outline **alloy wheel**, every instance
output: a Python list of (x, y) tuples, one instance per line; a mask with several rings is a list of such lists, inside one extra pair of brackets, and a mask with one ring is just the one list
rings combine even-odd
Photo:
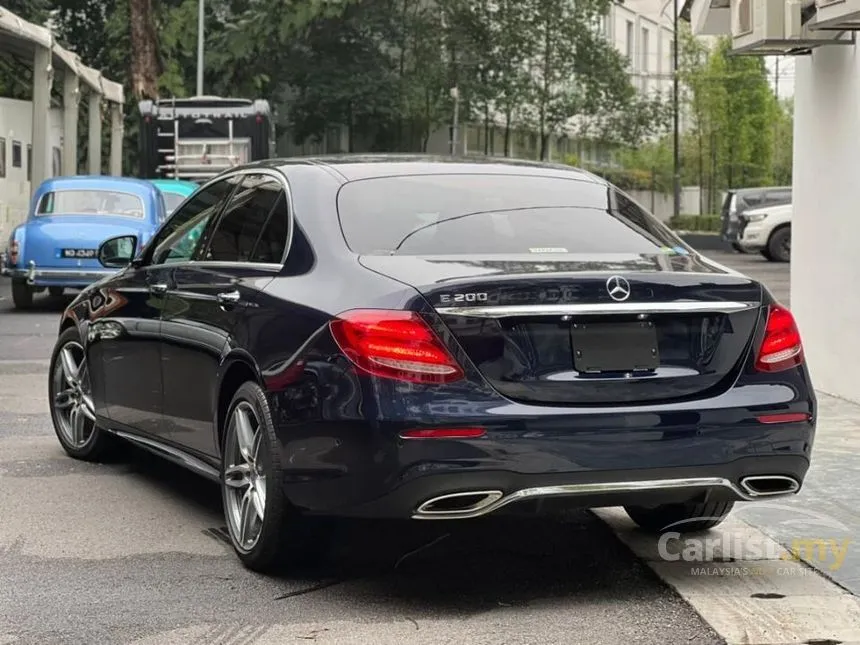
[(70, 340), (60, 349), (53, 376), (53, 403), (59, 428), (63, 438), (72, 448), (79, 449), (86, 445), (95, 430), (95, 412), (91, 392), (89, 374), (84, 350), (80, 343)]
[(246, 401), (240, 401), (233, 410), (228, 427), (228, 445), (226, 446), (224, 476), (226, 513), (232, 535), (239, 549), (246, 552), (252, 550), (259, 540), (262, 531), (266, 505), (266, 476), (262, 456), (265, 442), (264, 429), (253, 406)]

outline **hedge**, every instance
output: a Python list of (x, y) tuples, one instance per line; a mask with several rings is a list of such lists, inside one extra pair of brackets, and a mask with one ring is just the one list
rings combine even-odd
[(681, 215), (670, 218), (669, 225), (673, 230), (704, 232), (719, 232), (721, 229), (721, 217), (718, 215)]

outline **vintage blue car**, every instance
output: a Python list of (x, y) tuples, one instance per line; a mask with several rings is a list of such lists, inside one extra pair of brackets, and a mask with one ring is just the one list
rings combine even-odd
[(12, 278), (13, 302), (16, 308), (25, 309), (32, 305), (34, 294), (48, 289), (51, 295), (61, 295), (66, 288), (82, 288), (117, 271), (102, 267), (96, 256), (99, 245), (106, 239), (119, 235), (135, 235), (139, 241), (137, 248), (142, 248), (166, 217), (165, 201), (158, 188), (150, 182), (132, 178), (105, 176), (73, 176), (48, 179), (39, 186), (32, 198), (27, 220), (12, 231), (1, 273)]

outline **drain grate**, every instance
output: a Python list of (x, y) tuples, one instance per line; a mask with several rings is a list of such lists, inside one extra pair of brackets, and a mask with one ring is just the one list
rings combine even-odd
[(224, 543), (228, 545), (232, 545), (232, 543), (228, 533), (226, 527), (220, 527), (216, 528), (207, 528), (202, 531), (205, 535)]

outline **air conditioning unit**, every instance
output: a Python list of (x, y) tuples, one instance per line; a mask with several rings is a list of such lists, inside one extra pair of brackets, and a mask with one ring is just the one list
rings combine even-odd
[(732, 0), (730, 5), (732, 22), (732, 35), (734, 48), (743, 49), (765, 41), (774, 41), (784, 39), (785, 17), (785, 5), (784, 0)]
[(830, 30), (849, 31), (860, 30), (860, 0), (815, 0), (816, 14), (812, 21), (811, 28), (817, 30)]
[[(844, 38), (841, 33), (813, 29), (810, 21), (804, 23), (804, 3), (811, 6), (812, 0), (730, 0), (732, 47), (732, 54), (765, 56), (807, 54), (810, 49), (828, 44), (852, 44), (852, 40)], [(820, 2), (832, 2), (860, 4), (860, 0), (816, 0)]]

